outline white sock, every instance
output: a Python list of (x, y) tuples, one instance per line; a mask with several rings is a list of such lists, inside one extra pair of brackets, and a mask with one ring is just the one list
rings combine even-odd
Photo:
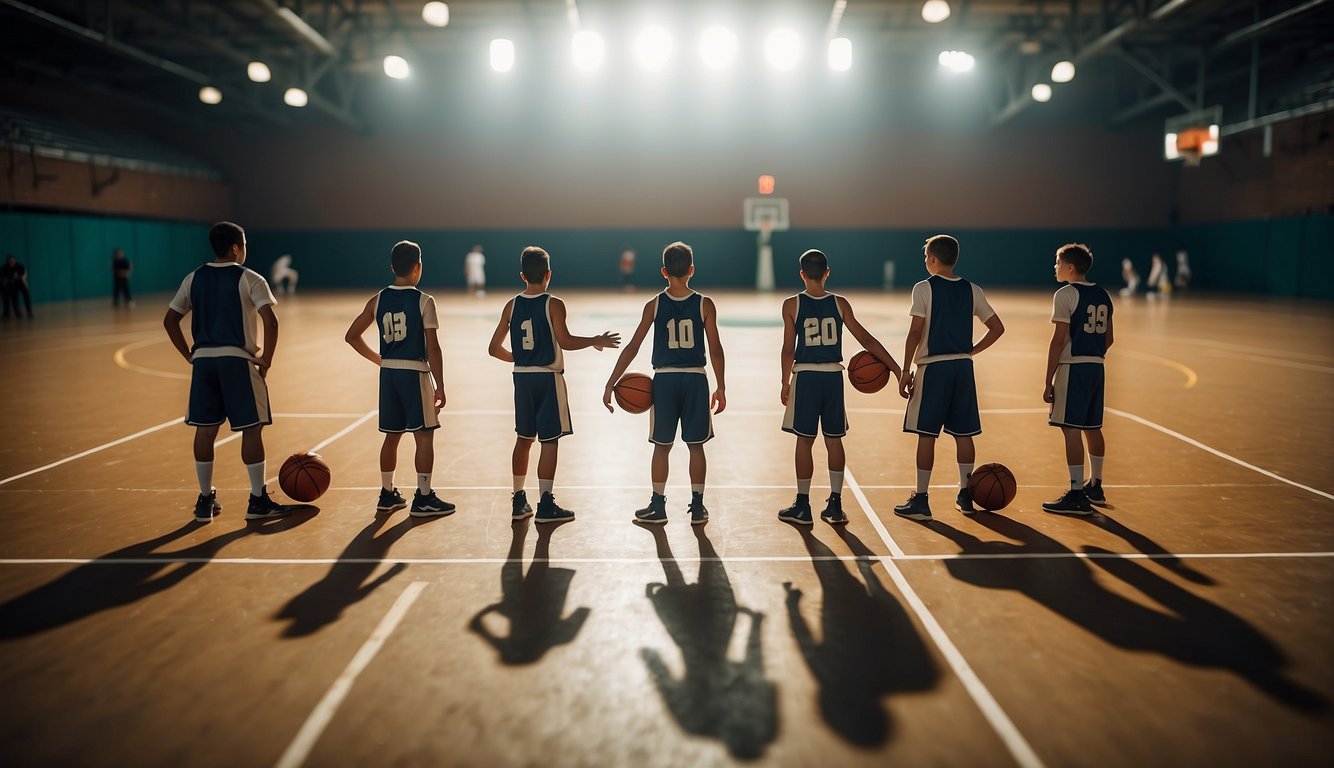
[(1071, 489), (1081, 489), (1083, 485), (1083, 464), (1078, 465), (1068, 465)]
[(916, 493), (927, 493), (928, 491), (930, 478), (932, 470), (926, 470), (918, 469), (916, 472)]
[(841, 494), (843, 485), (844, 471), (836, 471), (830, 470), (829, 473), (831, 488), (831, 493), (837, 494)]
[(692, 483), (691, 486), (692, 494), (704, 494), (705, 485), (704, 483), (696, 484)]
[(554, 485), (554, 478), (550, 479), (545, 479), (539, 478), (539, 489), (541, 494), (547, 494), (552, 492)]
[(967, 489), (969, 477), (974, 469), (974, 464), (971, 463), (967, 464), (959, 463), (960, 481), (960, 489), (962, 490)]
[(661, 495), (665, 495), (665, 482), (661, 483), (654, 482), (652, 485), (652, 490), (654, 494)]
[(394, 488), (394, 471), (391, 470), (387, 472), (381, 471), (382, 479), (382, 488), (386, 491), (392, 491)]
[(211, 481), (213, 473), (213, 462), (200, 462), (196, 461), (195, 466), (201, 494), (206, 495), (210, 494), (212, 491)]
[(264, 493), (265, 483), (265, 472), (266, 462), (262, 460), (260, 462), (245, 465), (251, 488), (251, 496), (260, 496)]
[(1099, 481), (1102, 479), (1102, 475), (1104, 456), (1098, 456), (1090, 454), (1089, 456), (1091, 467), (1091, 476), (1093, 480)]
[(513, 492), (518, 492), (523, 490), (526, 477), (525, 475), (512, 475), (512, 486)]
[(428, 495), (431, 491), (431, 473), (417, 473), (417, 486), (418, 492), (422, 495)]
[(811, 478), (799, 479), (797, 481), (797, 491), (798, 495), (809, 495), (812, 480)]

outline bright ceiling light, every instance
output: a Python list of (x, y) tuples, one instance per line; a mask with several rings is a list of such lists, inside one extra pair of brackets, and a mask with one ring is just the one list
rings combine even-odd
[(391, 78), (396, 79), (404, 79), (410, 76), (410, 67), (407, 61), (401, 57), (396, 55), (387, 55), (383, 61), (383, 68), (386, 75)]
[(635, 48), (636, 56), (641, 66), (650, 71), (660, 71), (665, 67), (671, 56), (673, 47), (673, 42), (669, 33), (660, 27), (650, 26), (641, 31), (635, 41)]
[(942, 67), (952, 72), (959, 73), (966, 73), (972, 71), (975, 65), (974, 57), (967, 53), (962, 51), (942, 51), (937, 58)]
[(284, 102), (290, 106), (300, 108), (305, 107), (308, 103), (308, 94), (303, 89), (293, 87), (287, 89), (284, 94)]
[(924, 20), (929, 23), (938, 23), (948, 19), (951, 14), (951, 9), (947, 0), (927, 0), (922, 7), (921, 14)]
[(572, 45), (572, 55), (575, 66), (579, 69), (585, 71), (592, 71), (601, 66), (605, 57), (605, 45), (602, 37), (598, 33), (582, 29), (573, 36)]
[(424, 21), (428, 24), (435, 27), (444, 27), (448, 25), (449, 21), (449, 8), (447, 4), (443, 2), (428, 2), (423, 6), (421, 14)]
[(515, 61), (515, 48), (513, 42), (507, 39), (493, 39), (490, 44), (489, 51), (490, 65), (493, 70), (499, 72), (508, 72), (513, 69)]
[(1031, 92), (1032, 98), (1036, 101), (1042, 103), (1048, 102), (1052, 97), (1052, 87), (1046, 83), (1037, 83), (1032, 87)]
[(247, 66), (247, 75), (253, 82), (260, 83), (270, 82), (271, 78), (271, 72), (269, 68), (265, 63), (258, 61), (250, 61)]
[(828, 49), (828, 59), (829, 67), (835, 71), (848, 71), (852, 64), (852, 45), (849, 38), (836, 38), (830, 41)]
[(780, 29), (770, 33), (765, 41), (764, 52), (766, 60), (776, 69), (783, 71), (790, 70), (795, 67), (800, 57), (800, 40), (795, 32), (789, 29)]
[(736, 36), (726, 28), (718, 26), (714, 26), (703, 31), (699, 41), (699, 53), (705, 65), (709, 68), (715, 70), (721, 70), (730, 65), (736, 58), (738, 45)]
[(206, 104), (213, 105), (220, 103), (222, 99), (222, 95), (219, 89), (211, 86), (205, 86), (200, 89), (199, 94), (200, 101)]
[(1053, 67), (1051, 73), (1051, 78), (1053, 82), (1060, 83), (1070, 82), (1075, 76), (1075, 66), (1072, 61), (1065, 60), (1056, 63)]

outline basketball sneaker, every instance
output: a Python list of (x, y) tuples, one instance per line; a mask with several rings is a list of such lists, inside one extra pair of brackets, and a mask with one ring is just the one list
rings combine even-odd
[(1108, 506), (1101, 479), (1089, 479), (1083, 483), (1083, 490), (1091, 505), (1104, 507)]
[(410, 516), (419, 517), (447, 516), (455, 512), (455, 505), (440, 499), (433, 490), (424, 495), (417, 491), (414, 495), (413, 503), (409, 512)]
[(391, 512), (405, 508), (407, 506), (407, 502), (396, 487), (391, 490), (387, 490), (382, 488), (376, 508), (378, 512)]
[(635, 512), (635, 520), (643, 523), (660, 525), (667, 523), (667, 515), (665, 509), (665, 496), (657, 493), (653, 493), (648, 506)]
[(959, 489), (956, 499), (955, 508), (959, 511), (966, 515), (972, 515), (980, 511), (973, 503), (970, 492), (967, 488)]
[(910, 519), (923, 521), (933, 519), (928, 501), (928, 494), (924, 492), (914, 492), (905, 503), (894, 507), (894, 514)]
[(268, 494), (265, 487), (259, 496), (250, 495), (246, 516), (246, 520), (268, 519), (287, 515), (293, 511), (291, 506), (279, 504), (273, 501)]
[(194, 518), (197, 522), (206, 523), (211, 522), (213, 518), (221, 511), (222, 505), (217, 501), (216, 494), (216, 489), (210, 489), (210, 493), (206, 495), (201, 493), (198, 497), (194, 509)]
[(709, 518), (709, 514), (707, 509), (704, 504), (702, 493), (692, 493), (692, 499), (688, 508), (692, 525), (701, 525), (707, 523)]
[(819, 514), (822, 520), (832, 525), (839, 525), (848, 524), (848, 519), (843, 510), (841, 503), (841, 494), (835, 493), (831, 493), (827, 500), (827, 507)]
[(1053, 513), (1086, 516), (1096, 513), (1091, 505), (1088, 497), (1082, 489), (1069, 489), (1063, 496), (1056, 500), (1042, 503), (1042, 508), (1046, 511)]
[(526, 497), (526, 491), (520, 490), (513, 493), (512, 498), (512, 520), (523, 520), (533, 515), (533, 510)]
[(778, 517), (780, 521), (801, 525), (813, 525), (812, 512), (807, 494), (798, 494), (792, 504), (778, 513)]
[(573, 511), (561, 508), (555, 502), (554, 495), (550, 492), (546, 492), (541, 495), (536, 513), (536, 522), (541, 523), (563, 522), (575, 519), (575, 515)]

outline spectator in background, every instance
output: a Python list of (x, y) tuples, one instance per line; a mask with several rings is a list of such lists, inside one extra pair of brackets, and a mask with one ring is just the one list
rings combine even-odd
[(292, 260), (291, 254), (282, 254), (274, 263), (271, 270), (272, 285), (279, 293), (294, 294), (299, 276), (299, 272), (291, 268)]
[(1123, 279), (1126, 284), (1119, 292), (1121, 296), (1134, 296), (1141, 281), (1141, 276), (1135, 268), (1132, 261), (1128, 257), (1122, 259), (1122, 271)]
[(125, 255), (121, 248), (115, 248), (113, 252), (113, 256), (111, 268), (113, 276), (113, 306), (119, 306), (122, 296), (127, 307), (133, 307), (135, 303), (132, 299), (129, 284), (129, 280), (132, 270), (132, 263)]
[(635, 267), (636, 252), (631, 247), (625, 247), (620, 254), (619, 263), (619, 267), (620, 281), (623, 292), (629, 293), (635, 290), (633, 282)]
[(467, 286), (469, 293), (480, 298), (485, 296), (485, 258), (482, 245), (474, 245), (465, 258), (465, 274)]
[(1160, 254), (1155, 252), (1151, 258), (1151, 266), (1147, 281), (1146, 292), (1147, 297), (1151, 299), (1164, 298), (1170, 293), (1171, 286), (1166, 265)]
[(0, 291), (3, 295), (3, 319), (9, 319), (11, 307), (16, 318), (21, 317), (18, 305), (18, 297), (22, 295), (28, 319), (33, 319), (32, 305), (28, 285), (26, 268), (12, 255), (7, 255), (5, 262), (0, 268)]
[(1177, 270), (1173, 283), (1176, 290), (1181, 291), (1189, 287), (1192, 276), (1192, 272), (1189, 264), (1187, 251), (1183, 248), (1178, 250), (1176, 254)]

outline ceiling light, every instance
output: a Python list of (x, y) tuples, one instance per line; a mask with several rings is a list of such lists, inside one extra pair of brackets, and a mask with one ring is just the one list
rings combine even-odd
[(410, 76), (410, 68), (408, 62), (400, 56), (394, 55), (387, 55), (383, 61), (383, 66), (385, 74), (389, 77), (395, 79), (404, 79)]
[(828, 49), (828, 60), (830, 68), (835, 71), (848, 71), (852, 64), (852, 45), (849, 38), (836, 38), (830, 41)]
[(951, 9), (947, 0), (927, 0), (922, 7), (921, 14), (923, 19), (929, 23), (938, 23), (947, 19), (951, 14)]
[(671, 56), (673, 44), (670, 34), (660, 27), (652, 26), (643, 30), (637, 37), (635, 41), (636, 58), (645, 69), (652, 71), (660, 71), (665, 67)]
[(271, 72), (268, 66), (264, 63), (260, 61), (250, 61), (247, 66), (247, 75), (253, 82), (260, 83), (270, 82), (271, 78)]
[(796, 33), (789, 29), (779, 29), (769, 34), (765, 42), (764, 49), (765, 57), (774, 68), (780, 70), (790, 70), (794, 68), (800, 56), (800, 41)]
[(598, 33), (586, 30), (582, 30), (574, 34), (572, 42), (572, 55), (575, 66), (584, 71), (592, 71), (601, 66), (605, 57), (605, 45), (602, 37)]
[(974, 57), (967, 53), (962, 51), (942, 51), (937, 58), (942, 67), (952, 72), (959, 73), (966, 73), (972, 71), (975, 65)]
[(720, 70), (730, 65), (736, 58), (738, 45), (736, 36), (729, 30), (723, 27), (715, 26), (707, 29), (701, 34), (699, 42), (699, 54), (707, 67), (714, 70)]
[(284, 102), (288, 105), (294, 107), (301, 108), (306, 106), (308, 102), (308, 94), (303, 89), (293, 87), (287, 89), (284, 94)]
[(1051, 70), (1051, 78), (1053, 82), (1060, 83), (1065, 83), (1071, 81), (1075, 75), (1075, 66), (1072, 61), (1065, 60), (1056, 63)]
[(1046, 83), (1037, 83), (1032, 87), (1031, 92), (1032, 98), (1036, 101), (1042, 103), (1048, 102), (1052, 97), (1052, 87)]
[(424, 21), (428, 24), (435, 27), (445, 27), (449, 22), (449, 8), (447, 4), (443, 2), (428, 2), (423, 6), (421, 14)]
[(222, 99), (222, 95), (219, 89), (211, 86), (205, 86), (200, 89), (198, 96), (201, 102), (211, 105), (219, 104)]
[(493, 70), (499, 72), (508, 72), (513, 69), (515, 61), (515, 48), (513, 42), (507, 39), (492, 39), (489, 49), (490, 65)]

